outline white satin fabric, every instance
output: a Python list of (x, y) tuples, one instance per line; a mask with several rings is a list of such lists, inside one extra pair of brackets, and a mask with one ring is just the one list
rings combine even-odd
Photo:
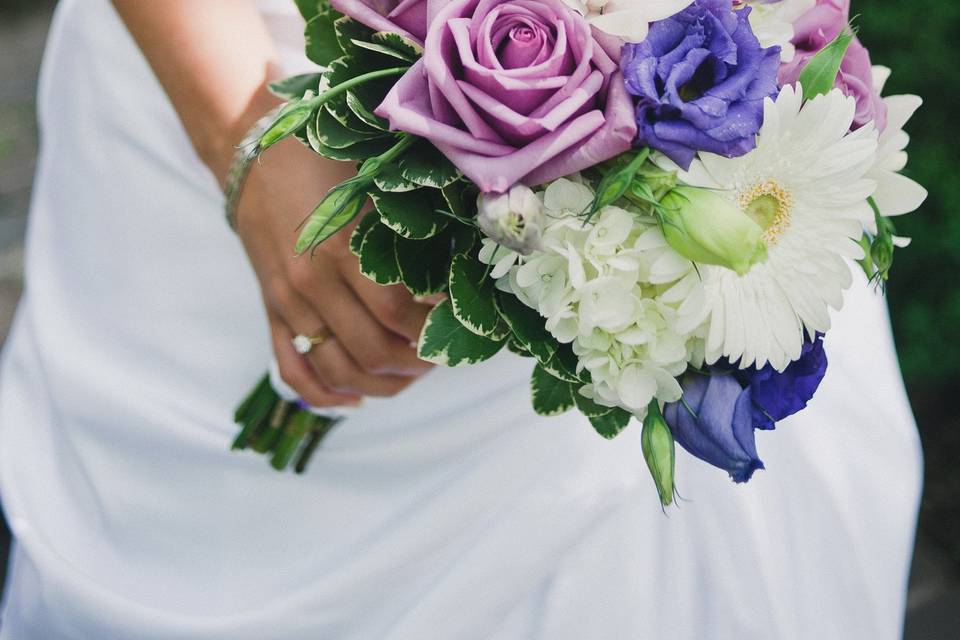
[[(269, 361), (267, 332), (255, 280), (238, 242), (224, 224), (218, 187), (194, 153), (170, 105), (107, 0), (61, 0), (51, 33), (39, 95), (43, 145), (29, 229), (25, 293), (3, 359), (0, 405), (0, 481), (4, 506), (16, 538), (0, 637), (18, 640), (546, 639), (557, 640), (893, 639), (899, 636), (921, 475), (921, 451), (895, 360), (884, 302), (859, 281), (827, 340), (832, 366), (810, 409), (757, 438), (766, 469), (745, 486), (678, 450), (679, 507), (662, 514), (642, 458), (636, 424), (612, 443), (602, 440), (579, 416), (539, 419), (529, 410), (528, 363), (508, 354), (475, 368), (436, 371), (396, 399), (371, 401), (331, 435), (304, 477), (275, 473), (258, 455), (230, 453), (231, 409)], [(299, 66), (296, 16), (280, 1), (268, 17), (293, 67)]]

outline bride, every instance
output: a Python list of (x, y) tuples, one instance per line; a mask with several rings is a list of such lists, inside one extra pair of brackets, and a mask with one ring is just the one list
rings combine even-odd
[[(528, 364), (508, 354), (473, 368), (429, 371), (410, 348), (430, 307), (399, 288), (382, 288), (363, 279), (343, 237), (325, 244), (312, 260), (292, 256), (297, 223), (327, 188), (349, 175), (353, 167), (320, 159), (294, 142), (278, 145), (254, 168), (239, 203), (239, 238), (224, 224), (222, 187), (237, 141), (277, 102), (264, 88), (268, 79), (304, 70), (302, 24), (290, 1), (219, 0), (61, 0), (41, 73), (40, 108), (43, 142), (29, 229), (25, 291), (3, 359), (0, 401), (0, 488), (15, 539), (0, 631), (3, 639), (534, 639), (893, 639), (900, 635), (921, 475), (921, 453), (893, 351), (885, 304), (860, 278), (827, 338), (830, 371), (811, 408), (757, 439), (768, 470), (737, 486), (712, 467), (679, 454), (680, 507), (664, 516), (644, 466), (637, 427), (610, 443), (596, 436), (580, 416), (538, 419), (529, 407)], [(232, 408), (273, 356), (288, 385), (316, 406), (357, 406), (327, 440), (304, 476), (276, 473), (256, 454), (229, 453)], [(333, 336), (302, 357), (290, 338), (323, 327)]]

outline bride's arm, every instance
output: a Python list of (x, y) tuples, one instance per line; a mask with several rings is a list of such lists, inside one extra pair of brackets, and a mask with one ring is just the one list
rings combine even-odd
[[(429, 367), (417, 358), (409, 343), (417, 338), (428, 308), (415, 302), (402, 286), (381, 287), (363, 278), (347, 246), (348, 232), (342, 232), (322, 245), (312, 258), (294, 258), (293, 249), (298, 224), (330, 187), (354, 173), (352, 165), (321, 159), (296, 141), (290, 139), (271, 148), (249, 174), (238, 212), (238, 230), (261, 285), (281, 376), (311, 404), (321, 406), (354, 403), (361, 395), (393, 395)], [(236, 146), (256, 120), (278, 102), (265, 87), (274, 74), (274, 51), (270, 37), (252, 1), (240, 0), (114, 0), (114, 5), (146, 57), (173, 104), (198, 153), (222, 184), (228, 171)], [(335, 335), (301, 358), (289, 342), (296, 333), (311, 334), (324, 326)]]

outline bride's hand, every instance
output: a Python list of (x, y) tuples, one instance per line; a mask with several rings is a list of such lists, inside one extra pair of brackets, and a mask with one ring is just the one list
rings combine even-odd
[[(294, 140), (288, 140), (268, 150), (250, 172), (237, 212), (238, 231), (258, 277), (267, 311), (280, 375), (307, 402), (316, 407), (358, 404), (361, 396), (389, 396), (398, 393), (431, 367), (416, 357), (415, 343), (430, 307), (416, 302), (403, 286), (384, 287), (371, 282), (360, 273), (356, 257), (348, 249), (351, 225), (320, 245), (315, 252), (297, 257), (294, 250), (299, 224), (330, 187), (356, 173), (351, 163), (338, 163), (320, 158)], [(296, 334), (313, 335), (322, 330), (330, 331), (331, 336), (303, 356), (294, 351), (291, 341)]]

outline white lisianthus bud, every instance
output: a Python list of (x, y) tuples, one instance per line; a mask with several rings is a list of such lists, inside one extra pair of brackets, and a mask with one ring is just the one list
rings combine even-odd
[(478, 222), (481, 229), (486, 235), (496, 242), (523, 255), (528, 255), (540, 246), (543, 223), (543, 205), (535, 193), (527, 185), (516, 184), (505, 194), (481, 194), (478, 198)]
[(675, 188), (661, 199), (661, 225), (664, 236), (670, 246), (681, 255), (695, 262), (723, 266), (744, 275), (754, 264), (766, 260), (766, 246), (763, 240), (763, 230), (757, 223), (735, 204), (715, 192), (705, 189), (681, 186)]

